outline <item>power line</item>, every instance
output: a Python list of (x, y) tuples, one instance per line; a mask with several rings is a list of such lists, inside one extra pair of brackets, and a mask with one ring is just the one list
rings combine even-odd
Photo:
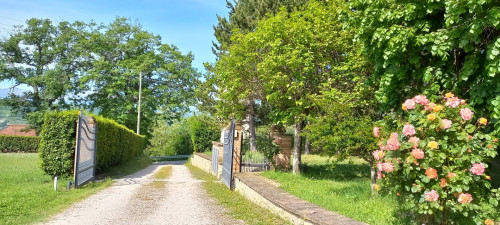
[(16, 27), (13, 25), (6, 24), (4, 23), (0, 23), (0, 25), (8, 26), (14, 28)]
[(8, 19), (19, 22), (24, 24), (24, 22), (16, 19), (4, 16), (1, 16), (0, 14), (0, 17)]

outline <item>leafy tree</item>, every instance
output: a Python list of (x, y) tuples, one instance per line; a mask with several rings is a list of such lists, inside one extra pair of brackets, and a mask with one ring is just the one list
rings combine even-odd
[[(235, 116), (239, 118), (246, 117), (249, 124), (250, 136), (250, 149), (255, 151), (257, 147), (255, 129), (255, 117), (263, 117), (263, 115), (257, 115), (258, 110), (263, 100), (260, 85), (257, 78), (255, 65), (251, 65), (247, 63), (245, 68), (234, 68), (232, 76), (240, 77), (235, 79), (229, 78), (229, 80), (218, 78), (222, 70), (229, 74), (231, 60), (236, 56), (226, 57), (226, 62), (219, 62), (227, 52), (226, 50), (231, 46), (231, 38), (234, 32), (247, 33), (253, 31), (259, 21), (267, 16), (271, 16), (279, 11), (280, 7), (285, 7), (290, 11), (306, 3), (308, 0), (240, 0), (235, 2), (226, 1), (227, 6), (230, 10), (228, 19), (217, 15), (218, 19), (218, 23), (214, 28), (214, 34), (218, 42), (213, 44), (213, 53), (219, 57), (219, 59), (216, 66), (207, 65), (208, 74), (205, 81), (202, 85), (198, 94), (199, 101), (202, 103), (199, 108), (206, 110), (210, 108), (212, 112), (217, 111), (213, 108), (218, 105), (217, 112), (224, 118), (230, 116)], [(217, 92), (222, 93), (219, 89), (226, 90), (230, 89), (235, 98), (232, 97), (216, 104), (214, 98)], [(220, 111), (221, 104), (225, 104), (225, 110)], [(239, 61), (231, 64), (244, 63), (244, 58)], [(234, 80), (239, 80), (242, 85), (237, 85)], [(222, 84), (221, 81), (227, 81)], [(223, 95), (230, 96), (227, 93)], [(233, 113), (227, 113), (228, 110)], [(232, 86), (236, 84), (237, 87)]]
[(191, 154), (193, 151), (193, 147), (188, 128), (185, 119), (170, 125), (165, 121), (159, 121), (157, 126), (154, 129), (152, 133), (152, 137), (150, 141), (151, 145), (148, 148), (146, 152), (151, 156), (159, 156), (182, 155)]
[[(431, 0), (419, 1), (381, 1), (355, 0), (349, 2), (350, 8), (345, 14), (350, 21), (350, 26), (357, 28), (356, 38), (362, 47), (364, 53), (374, 65), (372, 82), (379, 87), (375, 95), (384, 110), (392, 109), (399, 106), (404, 98), (420, 93), (427, 95), (432, 100), (436, 100), (439, 94), (450, 91), (456, 93), (459, 97), (470, 99), (470, 104), (482, 115), (489, 115), (497, 121), (500, 117), (500, 7), (499, 1), (483, 0), (469, 0), (461, 1), (451, 0), (435, 1)], [(495, 128), (500, 131), (500, 123), (496, 122)]]
[(260, 22), (255, 31), (247, 34), (239, 34), (233, 35), (233, 42), (229, 49), (230, 53), (242, 45), (249, 53), (244, 57), (253, 56), (260, 60), (256, 66), (259, 74), (259, 78), (262, 83), (266, 99), (274, 108), (273, 116), (276, 122), (294, 124), (294, 152), (293, 173), (300, 173), (301, 139), (304, 118), (312, 112), (314, 106), (311, 100), (312, 96), (320, 94), (321, 86), (337, 75), (341, 76), (347, 73), (346, 59), (350, 54), (351, 45), (349, 37), (351, 31), (342, 29), (342, 23), (335, 19), (339, 10), (343, 5), (341, 1), (326, 3), (312, 2), (302, 10), (289, 13), (284, 9), (272, 17)]
[(14, 80), (15, 86), (22, 85), (28, 85), (32, 90), (24, 92), (22, 96), (10, 95), (3, 103), (10, 107), (14, 113), (21, 113), (33, 127), (39, 130), (43, 121), (43, 115), (46, 110), (50, 110), (70, 107), (65, 98), (73, 90), (74, 82), (78, 76), (79, 68), (86, 62), (80, 57), (83, 50), (79, 44), (80, 40), (88, 36), (87, 27), (84, 23), (78, 22), (70, 23), (65, 21), (55, 24), (47, 19), (33, 19), (27, 21), (26, 27), (21, 27), (4, 40), (0, 40), (0, 80)]
[(89, 108), (99, 110), (100, 114), (106, 117), (112, 118), (132, 129), (136, 128), (139, 81), (139, 77), (142, 73), (141, 133), (148, 135), (155, 119), (162, 119), (168, 122), (179, 118), (188, 110), (188, 106), (193, 103), (193, 96), (199, 74), (192, 66), (193, 55), (189, 53), (184, 55), (174, 45), (162, 44), (160, 36), (154, 35), (142, 29), (139, 24), (132, 24), (129, 19), (119, 18), (107, 26), (101, 26), (93, 32), (91, 37), (85, 44), (90, 51), (88, 57), (90, 57), (91, 65), (85, 76), (81, 80), (90, 94), (85, 98)]
[(191, 138), (193, 148), (195, 152), (202, 152), (211, 150), (212, 141), (220, 140), (220, 131), (215, 120), (211, 117), (207, 115), (202, 114), (198, 115), (192, 116), (187, 119), (186, 125), (188, 129), (189, 134)]

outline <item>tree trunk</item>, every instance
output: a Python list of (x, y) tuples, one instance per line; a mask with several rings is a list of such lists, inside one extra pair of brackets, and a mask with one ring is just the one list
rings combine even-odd
[(372, 194), (375, 193), (375, 186), (377, 179), (377, 173), (376, 169), (373, 164), (374, 164), (374, 160), (372, 159), (371, 158), (369, 162), (370, 166), (371, 170), (370, 168), (371, 184), (371, 188)]
[(248, 113), (247, 117), (249, 126), (250, 135), (249, 140), (250, 138), (250, 149), (251, 151), (255, 151), (257, 150), (256, 141), (256, 134), (254, 120), (255, 113), (254, 112), (254, 101), (250, 100), (248, 102)]
[(309, 153), (310, 155), (311, 145), (311, 141), (307, 140), (308, 139), (306, 136), (306, 141), (305, 145), (304, 154), (308, 155)]
[(295, 120), (294, 129), (294, 138), (293, 157), (293, 169), (292, 167), (293, 174), (300, 174), (301, 154), (301, 149), (302, 139), (301, 135), (302, 129), (303, 120), (301, 119), (297, 119)]
[[(308, 155), (309, 153), (310, 155), (311, 149), (311, 142), (309, 137), (306, 137), (305, 147), (304, 150), (304, 154)], [(307, 121), (307, 125), (310, 125), (310, 123), (311, 122)]]

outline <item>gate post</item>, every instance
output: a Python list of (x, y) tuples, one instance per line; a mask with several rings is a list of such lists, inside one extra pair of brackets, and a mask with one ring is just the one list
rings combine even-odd
[(233, 176), (235, 172), (241, 172), (241, 162), (242, 154), (241, 150), (242, 144), (243, 131), (242, 127), (240, 123), (236, 123), (235, 126), (234, 146), (233, 159)]
[(270, 134), (276, 144), (278, 144), (280, 150), (279, 154), (275, 155), (274, 158), (277, 167), (280, 168), (287, 170), (290, 169), (290, 161), (292, 149), (292, 135), (285, 134), (283, 130), (280, 127), (274, 126), (271, 129)]

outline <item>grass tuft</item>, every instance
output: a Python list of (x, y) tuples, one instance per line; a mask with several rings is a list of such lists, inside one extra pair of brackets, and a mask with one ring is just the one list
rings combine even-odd
[(288, 222), (282, 219), (268, 210), (257, 205), (238, 193), (230, 190), (221, 182), (217, 180), (214, 176), (199, 169), (188, 162), (186, 165), (190, 170), (193, 176), (204, 181), (203, 186), (208, 195), (216, 199), (220, 205), (229, 210), (230, 216), (236, 219), (242, 219), (248, 224), (288, 224)]
[(169, 166), (164, 166), (159, 169), (154, 175), (153, 173), (153, 178), (158, 179), (166, 179), (170, 177), (172, 173), (172, 166), (168, 165)]

